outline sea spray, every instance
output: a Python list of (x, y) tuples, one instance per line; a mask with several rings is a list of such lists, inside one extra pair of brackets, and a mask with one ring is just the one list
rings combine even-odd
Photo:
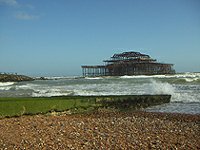
[(149, 80), (151, 81), (150, 85), (150, 89), (149, 89), (152, 94), (169, 94), (173, 95), (175, 92), (174, 93), (175, 89), (171, 84), (170, 84), (166, 82), (163, 82), (157, 81), (153, 79)]
[(176, 93), (175, 91), (176, 91), (175, 87), (173, 85), (166, 82), (163, 82), (157, 81), (153, 79), (151, 79), (150, 90), (151, 94), (170, 94), (172, 96), (171, 99), (172, 103), (174, 101), (180, 101), (178, 100), (182, 99), (180, 93)]
[(64, 78), (63, 77), (59, 79), (58, 77), (54, 80), (37, 80), (29, 82), (11, 83), (4, 83), (0, 84), (0, 97), (19, 96), (26, 96), (35, 97), (46, 96), (50, 97), (50, 96), (73, 95), (127, 95), (160, 94), (168, 94), (172, 95), (171, 102), (200, 102), (200, 73), (185, 73), (187, 74), (164, 75), (160, 75), (144, 76), (145, 75), (136, 76), (109, 77), (80, 78), (68, 77)]
[(162, 82), (151, 79), (150, 90), (152, 94), (169, 94), (173, 97), (171, 97), (171, 102), (175, 101), (179, 101), (181, 96), (180, 93), (176, 93), (175, 91), (176, 91), (175, 87), (173, 87), (173, 85), (166, 82)]
[(166, 75), (140, 76), (105, 77), (88, 78), (60, 77), (62, 78), (57, 77), (53, 80), (39, 80), (23, 82), (0, 82), (0, 97), (49, 97), (53, 96), (74, 95), (88, 95), (86, 96), (95, 95), (131, 95), (168, 94), (172, 95), (170, 103), (163, 106), (158, 106), (158, 109), (153, 109), (153, 111), (173, 112), (194, 113), (200, 113), (200, 73), (182, 73), (184, 74)]
[(200, 86), (195, 84), (194, 85), (188, 84), (171, 84), (167, 82), (163, 82), (155, 80), (152, 79), (150, 85), (149, 83), (149, 88), (151, 92), (151, 94), (169, 94), (173, 97), (171, 97), (171, 102), (167, 104), (156, 106), (150, 107), (146, 109), (146, 111), (155, 112), (162, 112), (181, 113), (196, 114), (200, 114), (200, 93), (199, 95)]
[(180, 88), (182, 87), (180, 85), (178, 88), (178, 86), (165, 82), (155, 81), (157, 80), (152, 79), (150, 80), (151, 82), (149, 86), (149, 92), (152, 94), (169, 94), (173, 97), (171, 97), (171, 102), (180, 102), (185, 103), (196, 102), (200, 102), (200, 96), (197, 95), (197, 94), (186, 91), (181, 92)]

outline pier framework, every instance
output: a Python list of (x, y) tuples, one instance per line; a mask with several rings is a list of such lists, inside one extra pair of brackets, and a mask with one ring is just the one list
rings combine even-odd
[(82, 66), (82, 70), (83, 76), (106, 76), (108, 74), (108, 70), (106, 66), (102, 65), (98, 65), (96, 66)]
[(113, 76), (132, 75), (147, 75), (166, 74), (174, 74), (175, 72), (173, 68), (172, 69), (173, 64), (160, 63), (155, 60), (157, 59), (152, 59), (149, 55), (138, 53), (140, 52), (123, 52), (125, 53), (115, 54), (113, 55), (110, 60), (105, 60), (104, 59), (105, 65), (88, 66), (86, 65), (82, 66), (82, 70), (83, 76), (93, 76), (91, 77), (100, 76)]

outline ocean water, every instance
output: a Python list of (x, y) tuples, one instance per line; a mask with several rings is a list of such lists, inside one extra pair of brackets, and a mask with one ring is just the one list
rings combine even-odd
[(172, 112), (194, 114), (200, 114), (200, 73), (183, 73), (181, 74), (169, 75), (137, 76), (106, 77), (88, 77), (84, 78), (80, 77), (45, 77), (50, 80), (38, 80), (26, 82), (21, 82), (17, 83), (13, 82), (8, 82), (4, 83), (0, 82), (0, 97), (39, 97), (43, 96), (48, 97), (54, 96), (69, 95), (126, 95), (159, 94), (172, 94), (171, 103), (148, 108), (145, 111), (167, 112)]

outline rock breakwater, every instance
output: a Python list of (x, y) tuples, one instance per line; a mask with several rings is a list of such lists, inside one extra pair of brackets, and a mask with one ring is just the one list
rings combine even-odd
[(34, 79), (30, 77), (23, 75), (8, 74), (0, 74), (0, 82), (14, 82), (29, 81), (33, 81)]

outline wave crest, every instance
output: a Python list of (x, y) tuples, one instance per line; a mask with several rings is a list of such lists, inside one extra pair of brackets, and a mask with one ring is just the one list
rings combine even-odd
[(9, 86), (15, 84), (15, 82), (0, 82), (0, 87), (7, 86)]

